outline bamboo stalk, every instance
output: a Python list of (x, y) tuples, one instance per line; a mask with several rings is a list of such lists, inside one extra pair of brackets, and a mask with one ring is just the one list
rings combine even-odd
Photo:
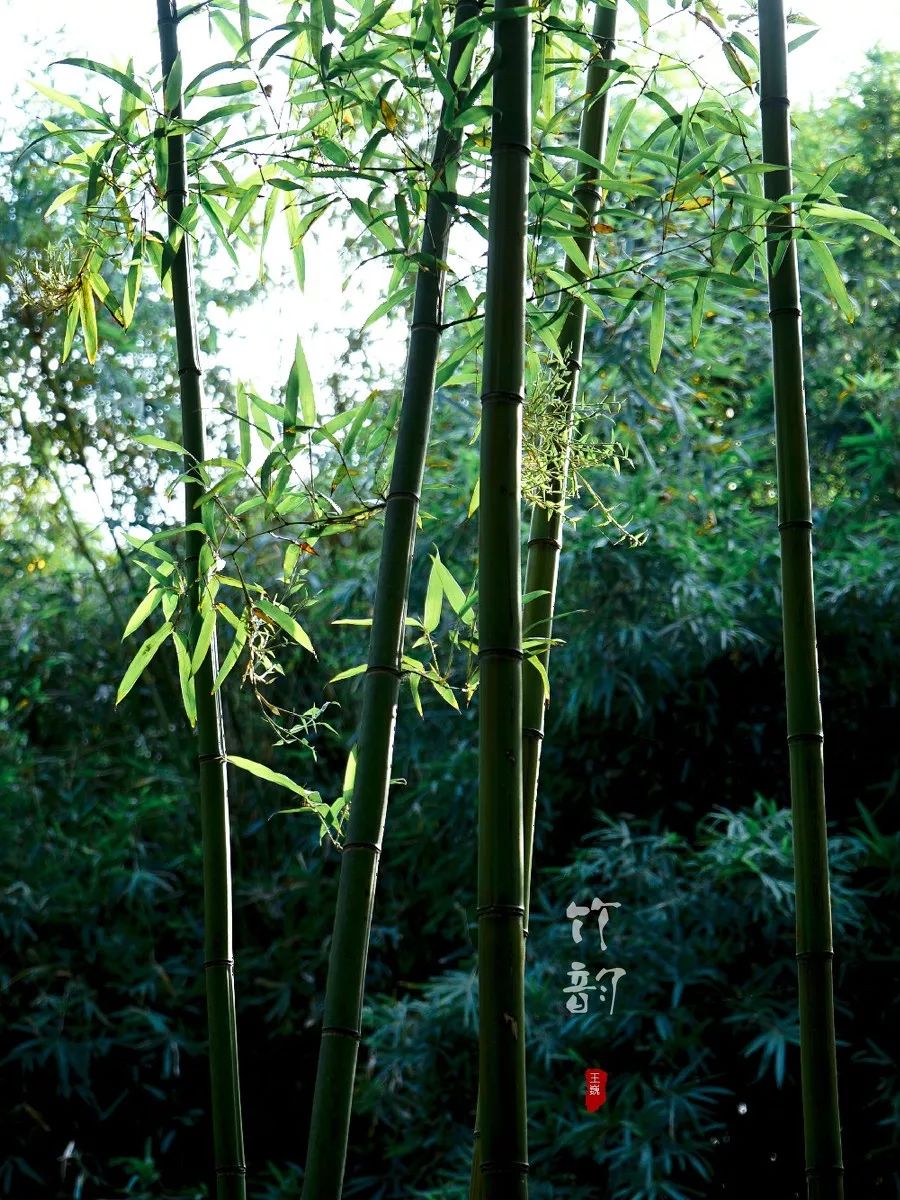
[[(586, 304), (574, 294), (566, 305), (567, 311), (559, 342), (565, 365), (560, 390), (566, 404), (566, 436), (562, 460), (555, 465), (541, 505), (533, 506), (526, 564), (525, 594), (544, 592), (526, 603), (523, 618), (525, 636), (547, 638), (547, 644), (537, 656), (548, 673), (559, 563), (562, 548), (565, 504), (586, 324)], [(615, 43), (617, 9), (596, 4), (592, 35), (597, 48), (588, 65), (585, 97), (578, 148), (598, 162), (604, 157), (609, 113), (609, 63)], [(541, 749), (545, 724), (546, 700), (543, 681), (537, 669), (525, 669), (523, 681), (523, 775), (526, 935), (533, 850), (533, 838)], [(582, 161), (578, 168), (578, 183), (573, 196), (573, 213), (583, 221), (581, 229), (574, 241), (589, 266), (593, 258), (594, 236), (592, 229), (602, 199), (597, 169)], [(574, 279), (583, 281), (586, 272), (568, 256), (563, 270)]]
[[(801, 313), (798, 267), (791, 208), (784, 204), (768, 218), (769, 299), (772, 342), (786, 696), (794, 850), (802, 1096), (808, 1200), (842, 1200), (843, 1180), (833, 1007), (832, 944), (823, 759), (823, 735), (817, 663), (812, 552), (812, 512), (804, 392)], [(764, 162), (780, 168), (764, 174), (766, 198), (774, 201), (792, 192), (791, 155), (785, 21), (782, 0), (759, 0), (760, 98)], [(786, 250), (779, 266), (776, 257)]]
[[(326, 986), (324, 1014), (303, 1190), (303, 1200), (339, 1200), (344, 1177), (361, 1022), (365, 975), (379, 859), (386, 817), (401, 673), (406, 611), (418, 511), (431, 423), (437, 361), (441, 335), (446, 260), (455, 201), (456, 162), (461, 146), (460, 134), (447, 127), (454, 113), (445, 101), (432, 158), (433, 179), (428, 198), (416, 280), (407, 360), (396, 447), (388, 493), (358, 742), (358, 758), (346, 840), (343, 847), (338, 896)], [(472, 34), (452, 41), (446, 74), (451, 84)], [(455, 16), (456, 28), (479, 12), (478, 0), (459, 0)], [(460, 97), (468, 87), (468, 72), (456, 90)]]
[(527, 1196), (527, 1139), (524, 986), (524, 870), (522, 794), (522, 677), (520, 512), (522, 407), (524, 400), (525, 276), (530, 144), (530, 14), (513, 0), (497, 0), (494, 30), (495, 55), (482, 400), (479, 529), (479, 786), (478, 857), (479, 1115), (482, 1189), (486, 1200), (524, 1200)]
[[(562, 548), (564, 505), (567, 490), (571, 439), (573, 435), (586, 321), (586, 304), (575, 295), (565, 305), (567, 312), (559, 342), (565, 366), (559, 389), (566, 406), (566, 434), (562, 459), (553, 466), (543, 505), (533, 505), (526, 566), (525, 594), (540, 592), (523, 607), (524, 636), (547, 638), (547, 646), (537, 656), (548, 673), (559, 561)], [(524, 934), (527, 938), (534, 823), (546, 704), (543, 681), (537, 669), (525, 667), (523, 678), (523, 744)], [(617, 9), (596, 4), (592, 34), (597, 48), (589, 63), (578, 147), (594, 160), (603, 161), (609, 114), (609, 61), (614, 48)], [(574, 241), (589, 266), (593, 257), (593, 227), (601, 198), (597, 170), (584, 161), (578, 166), (578, 182), (573, 195), (573, 211), (584, 222)], [(477, 1109), (470, 1200), (481, 1200), (480, 1095)], [(582, 280), (586, 273), (568, 256), (563, 269), (574, 279)]]
[[(212, 1126), (217, 1200), (244, 1200), (247, 1192), (240, 1102), (234, 982), (229, 815), (222, 712), (219, 693), (213, 694), (213, 683), (218, 670), (218, 653), (215, 632), (207, 654), (195, 675), (204, 891), (204, 957), (210, 1048)], [(204, 490), (196, 465), (205, 458), (202, 383), (189, 236), (183, 235), (171, 268), (185, 463), (186, 524), (198, 522), (197, 504)], [(166, 198), (170, 235), (178, 229), (188, 198), (184, 134), (167, 137), (168, 164)], [(192, 624), (188, 644), (192, 655), (199, 629), (200, 553), (206, 539), (200, 531), (186, 533), (186, 571)], [(166, 85), (178, 55), (177, 0), (156, 0), (163, 80)], [(181, 96), (169, 97), (167, 117), (181, 117)]]

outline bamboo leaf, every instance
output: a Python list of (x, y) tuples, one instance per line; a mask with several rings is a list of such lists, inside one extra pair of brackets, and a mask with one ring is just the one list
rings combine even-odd
[(116, 706), (128, 695), (155, 654), (164, 641), (173, 632), (173, 624), (167, 620), (160, 628), (143, 642), (126, 670), (118, 689), (116, 699)]
[(239, 460), (242, 466), (248, 466), (251, 458), (251, 448), (250, 425), (248, 399), (243, 383), (239, 381), (236, 387), (236, 403), (239, 432)]
[(148, 108), (153, 107), (153, 99), (149, 92), (138, 84), (132, 77), (114, 68), (91, 59), (72, 57), (59, 60), (53, 65), (71, 65), (87, 71), (99, 74), (116, 83)]
[(152, 587), (139, 604), (126, 625), (121, 640), (123, 641), (137, 629), (157, 607), (162, 597), (162, 591), (157, 587)]
[(699, 339), (703, 317), (705, 297), (708, 284), (708, 276), (704, 274), (698, 278), (693, 291), (690, 320), (691, 340), (691, 345), (696, 346)]
[(661, 285), (657, 285), (652, 302), (650, 319), (649, 352), (651, 369), (655, 374), (659, 364), (664, 338), (666, 314), (666, 291)]
[(217, 613), (215, 607), (210, 606), (208, 611), (204, 614), (191, 659), (190, 670), (192, 676), (197, 674), (206, 657), (215, 630)]
[(98, 350), (98, 333), (93, 289), (88, 273), (84, 272), (81, 278), (81, 302), (80, 311), (81, 325), (84, 338), (86, 355), (90, 364), (95, 362)]
[(356, 676), (365, 672), (367, 668), (366, 662), (353, 667), (334, 675), (328, 682), (332, 683), (345, 680)]
[[(238, 622), (233, 641), (222, 663), (213, 685), (213, 693), (217, 692), (223, 683), (239, 660), (242, 651), (248, 637), (248, 623), (246, 617), (240, 618), (235, 618)], [(230, 620), (235, 616), (225, 605), (220, 605), (219, 610)]]
[(139, 443), (154, 448), (170, 451), (178, 454), (184, 456), (186, 452), (182, 446), (171, 440), (163, 439), (151, 434), (141, 434), (135, 436), (134, 440)]
[(144, 243), (144, 236), (142, 231), (136, 238), (132, 247), (132, 255), (127, 273), (123, 295), (122, 318), (126, 329), (131, 325), (142, 278), (142, 266)]
[(183, 67), (180, 52), (176, 57), (166, 78), (164, 92), (164, 102), (167, 115), (175, 114), (180, 109), (182, 97)]
[(809, 242), (810, 251), (821, 269), (831, 293), (841, 311), (849, 322), (854, 322), (857, 314), (856, 309), (847, 291), (843, 278), (831, 252), (826, 244), (817, 240)]
[(184, 709), (192, 729), (196, 724), (197, 717), (196, 690), (191, 670), (191, 663), (190, 656), (181, 634), (176, 629), (173, 633), (173, 637), (178, 665), (180, 687)]
[(281, 786), (306, 799), (309, 798), (310, 793), (285, 775), (270, 769), (263, 764), (243, 757), (232, 755), (226, 755), (226, 761), (234, 766), (268, 782)]
[(295, 641), (315, 657), (315, 651), (312, 643), (308, 635), (288, 611), (282, 606), (269, 600), (263, 596), (259, 596), (254, 603), (267, 616), (277, 624)]
[(544, 691), (544, 699), (545, 703), (549, 702), (550, 696), (550, 688), (549, 677), (545, 665), (537, 655), (533, 655), (528, 657), (527, 661), (540, 675)]
[(440, 623), (442, 606), (443, 592), (440, 575), (436, 565), (437, 559), (436, 556), (432, 563), (426, 592), (423, 621), (425, 632), (432, 633)]

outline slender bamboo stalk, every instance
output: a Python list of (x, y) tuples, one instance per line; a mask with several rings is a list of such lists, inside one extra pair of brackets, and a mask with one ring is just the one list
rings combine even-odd
[[(569, 302), (559, 342), (565, 365), (560, 390), (566, 405), (566, 440), (561, 462), (553, 464), (551, 478), (541, 505), (533, 506), (526, 564), (525, 595), (543, 591), (526, 603), (523, 620), (526, 637), (547, 638), (547, 645), (537, 656), (549, 672), (550, 646), (564, 523), (564, 511), (586, 324), (586, 304), (575, 295)], [(605, 149), (609, 109), (609, 63), (615, 43), (617, 9), (596, 4), (592, 36), (598, 48), (588, 64), (585, 100), (578, 147), (594, 160), (602, 161)], [(523, 681), (523, 776), (526, 933), (529, 902), (535, 813), (546, 706), (543, 680), (536, 669), (525, 669)], [(578, 182), (573, 198), (573, 213), (584, 222), (574, 241), (589, 266), (593, 256), (593, 226), (602, 199), (597, 169), (583, 161), (578, 167)], [(568, 275), (581, 281), (585, 272), (569, 257), (564, 268)]]
[(530, 18), (516, 0), (497, 0), (494, 30), (495, 59), (482, 402), (479, 546), (479, 762), (478, 903), (480, 1169), (485, 1200), (523, 1200), (527, 1195), (527, 1142), (524, 986), (524, 871), (522, 793), (522, 676), (520, 515), (522, 411), (524, 396), (525, 274), (530, 144)]
[[(335, 920), (326, 985), (324, 1016), (303, 1189), (303, 1200), (339, 1200), (346, 1161), (354, 1079), (361, 1028), (362, 1002), (378, 865), (386, 817), (400, 681), (406, 610), (418, 512), (431, 421), (436, 369), (441, 334), (445, 269), (455, 198), (456, 161), (460, 150), (460, 135), (446, 125), (454, 114), (445, 102), (432, 158), (433, 178), (427, 204), (416, 283), (398, 435), (386, 508), (357, 752), (357, 766), (346, 840), (343, 847)], [(446, 75), (452, 83), (472, 34), (452, 41)], [(479, 0), (460, 0), (456, 8), (455, 27), (478, 14)], [(460, 98), (468, 87), (468, 72), (456, 90)]]
[[(553, 466), (543, 505), (533, 506), (526, 567), (525, 594), (539, 593), (524, 606), (523, 620), (525, 636), (547, 637), (548, 646), (537, 655), (548, 672), (559, 560), (562, 547), (564, 504), (567, 488), (570, 446), (574, 425), (586, 321), (586, 305), (576, 296), (566, 303), (567, 313), (559, 341), (565, 365), (559, 392), (566, 406), (566, 435), (563, 459)], [(525, 668), (523, 679), (523, 748), (524, 933), (527, 937), (534, 822), (546, 703), (543, 682), (537, 670)], [(603, 160), (608, 126), (609, 92), (605, 89), (609, 76), (609, 62), (614, 46), (617, 9), (596, 4), (592, 35), (597, 48), (588, 65), (585, 96), (578, 147), (597, 162)], [(578, 248), (590, 266), (594, 239), (592, 229), (601, 200), (597, 169), (582, 161), (578, 169), (578, 181), (573, 197), (573, 212), (583, 220), (582, 231), (574, 237)], [(470, 1200), (482, 1200), (480, 1122), (481, 1098), (477, 1107)], [(564, 270), (574, 279), (584, 279), (584, 270), (568, 256)]]
[[(244, 1200), (247, 1192), (239, 1089), (233, 955), (229, 811), (220, 695), (213, 693), (213, 682), (219, 666), (215, 633), (208, 652), (195, 675), (204, 887), (204, 957), (210, 1048), (212, 1126), (217, 1200)], [(172, 262), (172, 283), (184, 447), (186, 524), (198, 522), (197, 503), (204, 489), (196, 465), (205, 458), (202, 383), (189, 236), (185, 235)], [(177, 230), (188, 198), (184, 135), (175, 133), (167, 138), (168, 165), (166, 195), (170, 234)], [(178, 55), (177, 0), (156, 0), (163, 79), (167, 84)], [(205, 540), (201, 532), (187, 532), (186, 567), (192, 625), (188, 645), (192, 654), (199, 628), (200, 587), (200, 552)], [(181, 96), (169, 97), (167, 117), (181, 116)]]
[[(832, 944), (823, 759), (823, 737), (817, 662), (812, 552), (812, 513), (804, 391), (800, 290), (792, 211), (785, 204), (768, 219), (769, 296), (772, 342), (785, 671), (795, 870), (802, 1094), (808, 1200), (842, 1200), (843, 1180), (833, 1007)], [(785, 20), (782, 0), (760, 0), (760, 99), (764, 162), (780, 168), (764, 175), (766, 197), (773, 201), (792, 192), (791, 156)]]

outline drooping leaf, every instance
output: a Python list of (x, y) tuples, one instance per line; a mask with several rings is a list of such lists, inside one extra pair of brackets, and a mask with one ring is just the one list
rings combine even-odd
[(128, 695), (159, 648), (173, 630), (173, 624), (167, 620), (156, 632), (151, 635), (142, 643), (128, 667), (119, 686), (116, 698), (117, 705)]

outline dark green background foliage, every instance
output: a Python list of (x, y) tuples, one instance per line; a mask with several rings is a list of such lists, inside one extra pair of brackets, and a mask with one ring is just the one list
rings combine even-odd
[[(582, 492), (563, 560), (548, 736), (545, 750), (527, 979), (532, 1196), (544, 1198), (800, 1195), (802, 1187), (790, 823), (787, 808), (767, 325), (759, 295), (735, 308), (717, 302), (693, 350), (676, 304), (658, 375), (649, 374), (639, 316), (595, 331), (585, 376), (588, 404), (614, 399), (631, 467), (592, 474), (590, 483), (645, 544), (628, 547)], [(0, 774), (2, 1093), (7, 1104), (0, 1192), (15, 1198), (201, 1197), (208, 1153), (199, 844), (191, 745), (168, 659), (115, 711), (111, 697), (131, 653), (84, 557), (91, 549), (125, 612), (140, 598), (98, 534), (78, 543), (22, 436), (8, 440), (0, 558)], [(849, 1191), (856, 1196), (897, 1197), (900, 1086), (888, 1039), (900, 1022), (895, 994), (898, 866), (896, 696), (898, 436), (893, 342), (898, 316), (897, 266), (881, 245), (852, 236), (837, 257), (862, 312), (850, 328), (804, 269), (822, 683), (832, 860), (839, 1063)], [(465, 1197), (475, 1096), (474, 711), (457, 714), (425, 690), (422, 721), (404, 692), (390, 809), (370, 957), (366, 1029), (352, 1130), (347, 1194), (381, 1198)], [(233, 777), (237, 973), (246, 1138), (255, 1198), (296, 1196), (309, 1111), (338, 857), (309, 814), (272, 815), (282, 801), (248, 775)], [(896, 227), (897, 57), (878, 55), (847, 97), (799, 127), (806, 156), (852, 154), (838, 184), (851, 204)], [(366, 615), (378, 539), (368, 531), (323, 542), (308, 582), (321, 599), (303, 617), (322, 661), (284, 656), (280, 701), (300, 711), (322, 700), (323, 681), (363, 658), (364, 631), (331, 628), (333, 617)], [(472, 397), (451, 389), (438, 398), (438, 436), (410, 611), (421, 614), (431, 543), (465, 585), (471, 580)], [(338, 738), (322, 733), (315, 763), (303, 747), (273, 749), (236, 671), (226, 693), (227, 744), (334, 796), (356, 718), (354, 681), (325, 688)], [(626, 967), (614, 1014), (567, 1015), (563, 990), (575, 951), (564, 909), (597, 896), (622, 903), (607, 925), (607, 964)], [(43, 437), (76, 482), (80, 428), (112, 397), (109, 421), (118, 432), (147, 426), (113, 382), (96, 392), (75, 358), (65, 379), (66, 403), (48, 398), (37, 378)], [(57, 344), (19, 322), (4, 292), (3, 427), (15, 426), (20, 365)], [(172, 383), (139, 346), (110, 347), (109, 359), (145, 370), (155, 402), (171, 401)], [(2, 215), (14, 241), (37, 237), (17, 196), (27, 180), (7, 174)], [(108, 448), (104, 464), (126, 491), (116, 511), (139, 505), (147, 480)], [(590, 1065), (609, 1071), (609, 1103), (596, 1115), (583, 1111), (583, 1070)]]

